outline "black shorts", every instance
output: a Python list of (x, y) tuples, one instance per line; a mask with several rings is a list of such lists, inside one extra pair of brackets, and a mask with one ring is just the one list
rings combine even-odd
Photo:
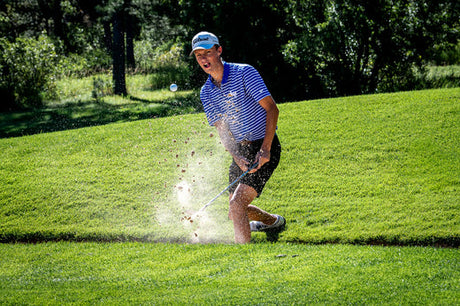
[[(243, 184), (253, 187), (257, 192), (257, 197), (259, 197), (265, 185), (278, 165), (280, 160), (281, 152), (281, 146), (277, 135), (275, 135), (272, 144), (270, 155), (270, 161), (263, 165), (259, 170), (254, 173), (247, 173), (238, 183)], [(260, 139), (246, 144), (238, 143), (237, 149), (240, 154), (249, 160), (251, 165), (254, 164), (256, 155), (262, 146), (263, 139)], [(233, 159), (233, 161), (229, 168), (229, 184), (236, 180), (240, 176), (244, 173), (236, 163)], [(238, 184), (234, 184), (228, 191), (232, 194), (236, 189)]]

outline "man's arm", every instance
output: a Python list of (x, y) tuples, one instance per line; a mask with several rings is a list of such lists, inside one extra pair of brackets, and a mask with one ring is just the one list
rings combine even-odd
[[(258, 167), (250, 171), (250, 173), (254, 173), (261, 167), (270, 160), (270, 152), (272, 143), (276, 130), (279, 112), (275, 102), (271, 96), (267, 96), (258, 102), (267, 112), (266, 121), (266, 128), (264, 140), (260, 150), (257, 154), (255, 159), (258, 163)], [(250, 167), (249, 160), (239, 155), (237, 151), (237, 145), (227, 125), (223, 120), (219, 120), (214, 124), (216, 127), (222, 143), (224, 147), (232, 156), (235, 161), (242, 170), (245, 171)]]
[(266, 128), (264, 140), (260, 150), (256, 156), (256, 160), (259, 164), (257, 168), (251, 171), (250, 173), (255, 172), (262, 166), (270, 160), (270, 153), (272, 142), (276, 132), (277, 122), (278, 122), (279, 110), (275, 102), (271, 96), (268, 96), (259, 101), (259, 104), (265, 109), (267, 113), (266, 120)]

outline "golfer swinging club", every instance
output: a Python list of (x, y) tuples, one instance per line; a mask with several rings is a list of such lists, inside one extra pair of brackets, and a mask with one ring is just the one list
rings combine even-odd
[(194, 36), (190, 55), (194, 54), (199, 65), (209, 76), (201, 90), (200, 97), (209, 124), (216, 127), (223, 145), (233, 158), (232, 163), (229, 168), (229, 181), (232, 182), (257, 162), (256, 167), (229, 189), (230, 193), (229, 217), (234, 223), (235, 243), (249, 243), (251, 238), (251, 231), (262, 231), (271, 234), (277, 234), (284, 230), (286, 221), (284, 217), (275, 214), (271, 214), (251, 204), (254, 199), (260, 195), (266, 183), (279, 163), (281, 148), (276, 132), (279, 111), (276, 104), (257, 70), (249, 65), (243, 64), (227, 63), (221, 59), (222, 49), (216, 36), (208, 32), (200, 32)]

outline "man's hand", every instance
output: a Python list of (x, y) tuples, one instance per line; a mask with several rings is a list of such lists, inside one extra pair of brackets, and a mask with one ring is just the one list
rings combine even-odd
[(257, 154), (255, 159), (255, 163), (258, 163), (258, 166), (254, 169), (249, 172), (249, 173), (253, 173), (260, 169), (264, 164), (270, 161), (270, 157), (271, 157), (270, 151), (266, 150), (260, 150)]
[(249, 168), (251, 165), (249, 160), (241, 156), (234, 156), (234, 159), (236, 163), (243, 172), (246, 172)]

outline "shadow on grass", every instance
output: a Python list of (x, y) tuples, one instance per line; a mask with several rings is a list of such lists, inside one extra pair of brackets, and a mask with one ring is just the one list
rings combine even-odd
[(19, 112), (0, 113), (0, 138), (15, 137), (49, 132), (60, 131), (107, 124), (117, 122), (125, 122), (151, 118), (155, 118), (183, 114), (201, 112), (202, 108), (198, 93), (194, 92), (188, 95), (175, 97), (167, 99), (160, 102), (156, 101), (154, 102), (129, 95), (125, 97), (126, 103), (118, 104), (108, 103), (91, 99), (87, 101), (70, 102), (62, 105), (49, 106), (44, 108)]
[[(161, 237), (158, 233), (144, 234), (130, 234), (118, 232), (110, 233), (90, 232), (84, 233), (68, 232), (36, 231), (34, 232), (23, 232), (19, 233), (15, 232), (4, 233), (0, 233), (0, 243), (41, 243), (62, 241), (75, 242), (136, 242), (159, 243), (189, 243), (188, 239), (184, 237), (167, 238)], [(295, 239), (293, 240), (281, 240), (281, 243), (317, 245), (335, 244), (350, 245), (373, 245), (377, 246), (424, 247), (453, 248), (458, 248), (460, 244), (460, 237), (456, 236), (429, 236), (410, 239), (402, 239), (399, 237), (390, 236), (386, 237), (368, 237), (363, 239), (353, 240), (346, 239), (342, 240), (329, 239), (309, 241)], [(250, 242), (254, 244), (263, 243), (274, 243), (278, 242), (278, 237), (274, 240), (267, 236), (255, 235)]]

